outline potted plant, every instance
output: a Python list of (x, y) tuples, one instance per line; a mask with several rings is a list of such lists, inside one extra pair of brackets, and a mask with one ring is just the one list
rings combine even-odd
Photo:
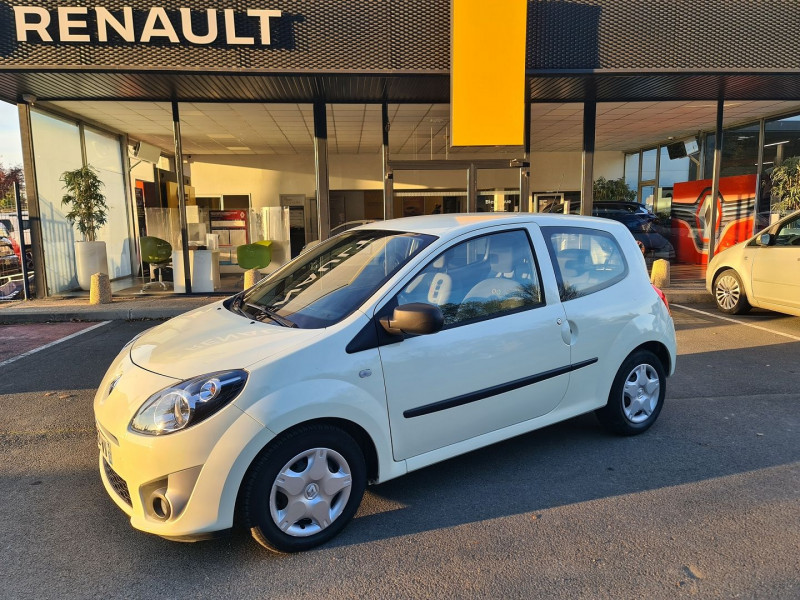
[(98, 231), (107, 221), (107, 206), (105, 197), (102, 191), (103, 182), (99, 179), (97, 172), (88, 165), (62, 174), (60, 179), (64, 184), (63, 188), (66, 192), (62, 198), (62, 205), (70, 207), (66, 218), (82, 235), (84, 240), (75, 242), (75, 252), (78, 283), (83, 290), (90, 289), (92, 275), (96, 273), (108, 273), (107, 258), (105, 242), (96, 240)]
[(774, 167), (770, 176), (772, 185), (771, 192), (773, 201), (771, 209), (781, 217), (800, 208), (800, 156), (794, 156), (786, 159), (781, 163)]

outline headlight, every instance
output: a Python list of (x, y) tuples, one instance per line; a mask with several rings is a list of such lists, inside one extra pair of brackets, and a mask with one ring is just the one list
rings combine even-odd
[(160, 391), (149, 398), (142, 406), (133, 419), (130, 426), (132, 430), (149, 435), (161, 435), (178, 431), (202, 421), (221, 409), (239, 394), (247, 381), (248, 373), (242, 369), (208, 374), (185, 381)]

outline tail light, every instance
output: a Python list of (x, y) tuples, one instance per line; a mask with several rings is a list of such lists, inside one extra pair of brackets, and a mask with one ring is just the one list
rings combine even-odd
[(671, 317), (671, 312), (670, 308), (669, 303), (666, 296), (663, 291), (654, 285), (651, 284), (653, 288), (656, 292), (666, 307), (668, 311), (668, 313)]

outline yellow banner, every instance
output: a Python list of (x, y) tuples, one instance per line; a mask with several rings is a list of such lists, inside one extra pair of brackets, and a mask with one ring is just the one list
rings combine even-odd
[(524, 140), (525, 74), (527, 20), (527, 0), (497, 0), (491, 3), (484, 0), (451, 0), (451, 121), (453, 146), (522, 145)]

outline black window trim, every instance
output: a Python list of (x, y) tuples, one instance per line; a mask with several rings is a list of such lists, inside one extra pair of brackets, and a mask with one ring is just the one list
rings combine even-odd
[[(629, 273), (629, 266), (623, 250), (613, 234), (607, 231), (588, 227), (550, 225), (541, 227), (542, 233), (551, 261), (558, 286), (560, 299), (562, 303), (585, 297), (613, 286), (626, 278)], [(563, 277), (552, 242), (551, 233), (561, 233), (581, 235), (596, 234), (612, 240), (618, 248), (624, 267), (623, 273), (607, 281), (582, 291), (580, 295), (573, 298), (563, 298), (564, 282)]]
[[(410, 277), (408, 281), (411, 281), (446, 252), (461, 244), (470, 242), (477, 239), (494, 235), (522, 231), (526, 235), (536, 271), (542, 301), (534, 305), (520, 307), (489, 315), (476, 317), (453, 323), (444, 325), (440, 331), (444, 331), (489, 320), (543, 307), (547, 305), (541, 270), (531, 235), (527, 226), (521, 226), (508, 229), (474, 232), (478, 234), (464, 239), (459, 238), (455, 243), (443, 249)], [(396, 306), (396, 298), (404, 286), (394, 294), (386, 304), (392, 303)]]

